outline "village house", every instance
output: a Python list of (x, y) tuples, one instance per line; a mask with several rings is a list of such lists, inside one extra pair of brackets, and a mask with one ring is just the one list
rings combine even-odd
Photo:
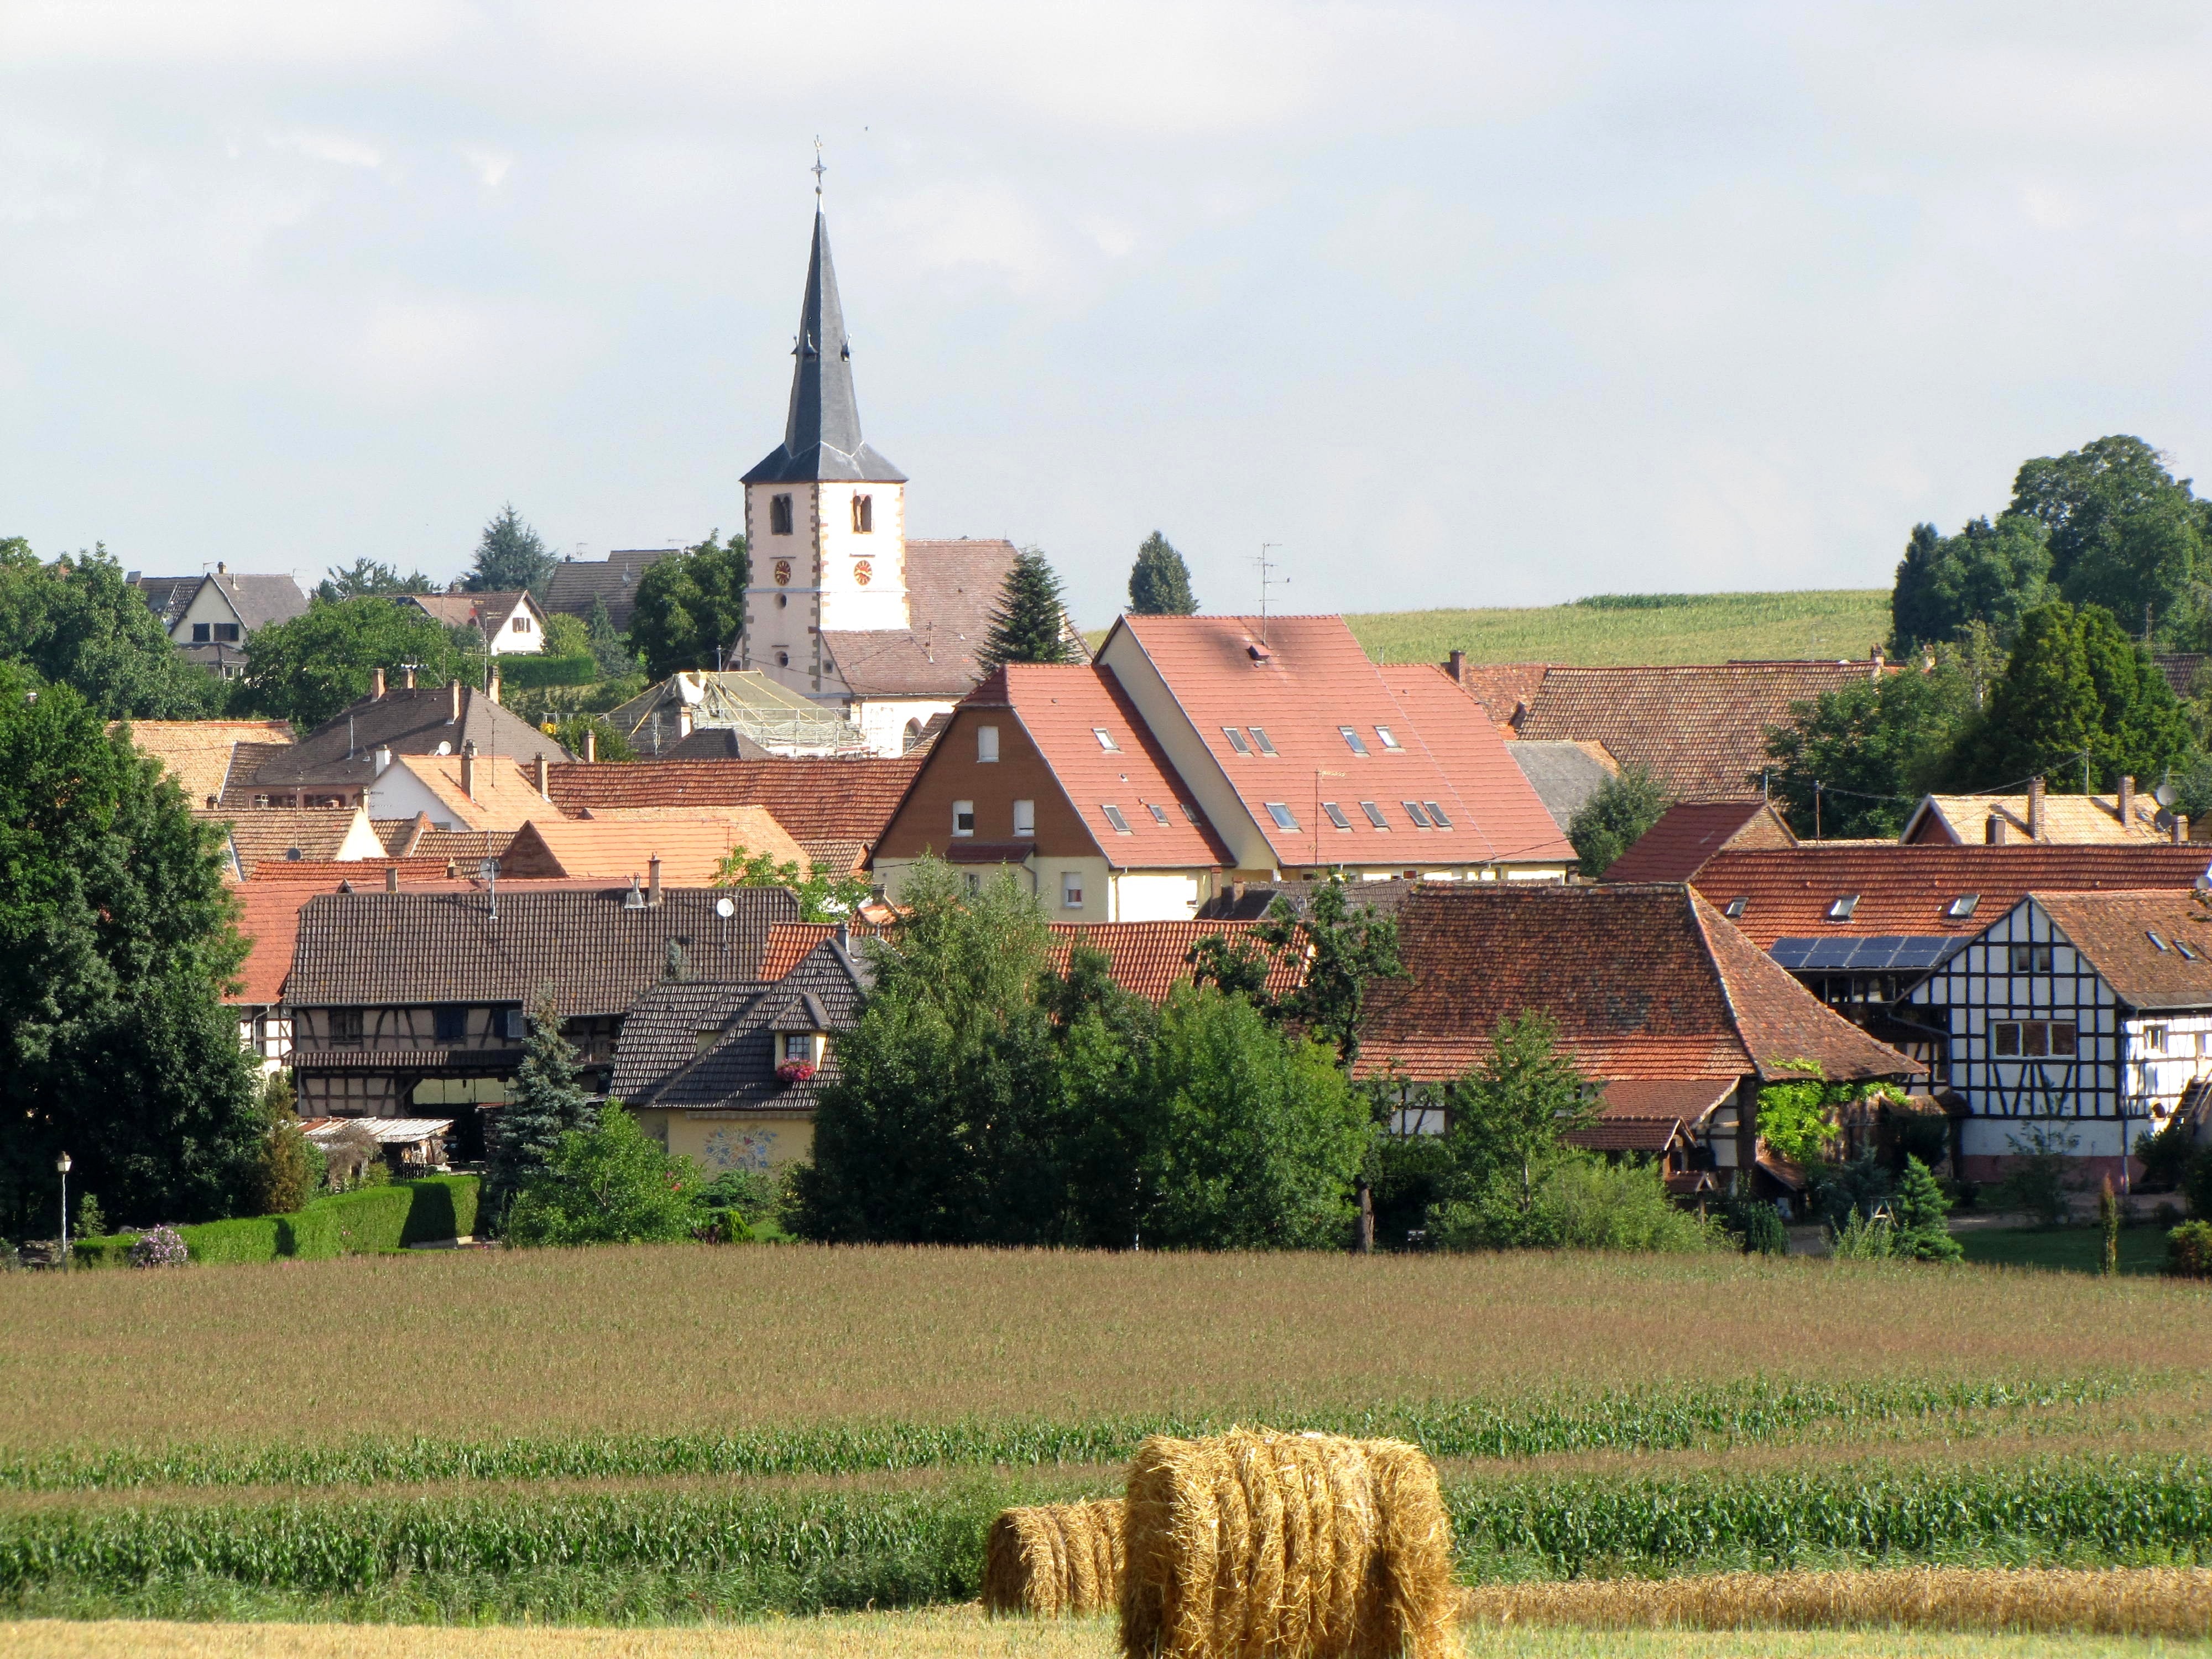
[(484, 640), (486, 651), (492, 655), (541, 653), (544, 650), (545, 614), (527, 591), (511, 592), (456, 592), (398, 596), (394, 603), (418, 611), (447, 627), (475, 628)]
[[(975, 657), (1018, 553), (1006, 540), (908, 540), (903, 490), (908, 477), (862, 437), (847, 335), (823, 216), (817, 210), (783, 441), (744, 476), (745, 530), (753, 574), (732, 666), (757, 670), (842, 714), (879, 757), (906, 753), (933, 715), (948, 713), (983, 676)], [(1081, 638), (1069, 624), (1070, 649), (1085, 655)]]
[(637, 888), (477, 885), (459, 891), (369, 890), (315, 896), (300, 909), (293, 964), (285, 987), (292, 1018), (293, 1063), (303, 1115), (455, 1117), (459, 1154), (481, 1157), (483, 1144), (478, 1109), (503, 1103), (523, 1054), (527, 1006), (550, 988), (568, 1040), (580, 1050), (586, 1087), (604, 1092), (625, 1015), (646, 992), (665, 982), (756, 981), (771, 924), (798, 920), (797, 901), (784, 889), (662, 890), (655, 881)]
[(1688, 881), (1721, 852), (1739, 848), (1796, 847), (1799, 842), (1778, 811), (1765, 799), (1754, 798), (1736, 800), (1674, 804), (1668, 808), (1653, 825), (1606, 871), (1601, 879), (1616, 882)]
[(1520, 740), (1507, 744), (1507, 752), (1535, 791), (1548, 813), (1563, 835), (1570, 830), (1575, 817), (1610, 780), (1619, 775), (1620, 767), (1601, 744)]
[(203, 808), (193, 811), (195, 819), (222, 827), (225, 878), (237, 882), (250, 880), (262, 866), (272, 862), (349, 863), (386, 857), (385, 844), (362, 807), (349, 809), (311, 808), (270, 808), (244, 811)]
[(126, 580), (140, 592), (176, 647), (186, 657), (223, 679), (235, 678), (246, 668), (246, 643), (260, 628), (290, 620), (308, 610), (308, 600), (290, 574), (236, 574), (219, 561), (213, 573), (197, 577), (144, 577), (131, 572)]
[(110, 722), (110, 733), (127, 731), (133, 747), (161, 763), (165, 774), (178, 784), (189, 806), (217, 806), (235, 771), (242, 780), (277, 749), (289, 747), (295, 737), (287, 720), (137, 720)]
[(2032, 781), (2027, 793), (2018, 795), (1929, 795), (1922, 799), (1899, 839), (1905, 843), (1945, 845), (2004, 845), (2017, 842), (2056, 844), (2124, 845), (2188, 841), (2191, 832), (2187, 817), (2167, 811), (2148, 793), (2137, 790), (2133, 777), (2122, 777), (2118, 790), (2110, 795), (2051, 793), (2041, 777)]
[[(1229, 862), (1217, 880), (1262, 882), (1337, 871), (1358, 879), (1563, 880), (1574, 852), (1476, 702), (1437, 671), (1419, 664), (1380, 668), (1369, 660), (1340, 617), (1124, 617), (1115, 622), (1097, 656), (1179, 786), (1174, 798), (1222, 841)], [(1082, 802), (1085, 823), (1115, 836), (1146, 836), (1146, 819), (1111, 798)], [(961, 749), (948, 733), (930, 760)], [(1130, 828), (1115, 824), (1109, 805)]]
[(695, 817), (571, 820), (557, 817), (549, 808), (523, 825), (498, 858), (502, 878), (592, 878), (613, 883), (642, 876), (657, 861), (664, 886), (704, 887), (714, 885), (732, 851), (766, 855), (775, 866), (793, 865), (804, 872), (807, 861), (803, 850), (762, 807), (736, 808)]
[(2135, 1149), (2179, 1113), (2200, 1115), (2212, 1078), (2212, 911), (2203, 891), (2170, 889), (2153, 891), (2033, 892), (1984, 913), (1984, 925), (1911, 988), (1903, 1000), (1915, 1016), (1948, 1036), (1938, 1079), (1964, 1108), (1959, 1132), (1961, 1173), (1972, 1180), (1995, 1179), (2021, 1154), (2045, 1150), (2067, 1153), (2090, 1181), (2108, 1175), (2124, 1192), (2141, 1176)]
[(565, 556), (556, 567), (545, 586), (542, 607), (548, 615), (566, 614), (589, 623), (595, 605), (605, 605), (610, 623), (617, 632), (628, 632), (635, 612), (638, 584), (645, 571), (661, 560), (686, 551), (681, 547), (614, 550), (604, 560), (590, 561)]
[[(1484, 1063), (1499, 1022), (1534, 1010), (1558, 1022), (1559, 1046), (1601, 1093), (1609, 1128), (1591, 1138), (1600, 1150), (1638, 1149), (1666, 1158), (1678, 1193), (1738, 1190), (1775, 1198), (1802, 1190), (1797, 1172), (1760, 1150), (1756, 1104), (1763, 1085), (1812, 1073), (1838, 1083), (1905, 1079), (1923, 1067), (1826, 1008), (1693, 890), (1677, 886), (1410, 884), (1397, 913), (1407, 979), (1374, 984), (1362, 1030), (1359, 1075), (1399, 1081), (1410, 1102), (1413, 1085), (1451, 1084)], [(1440, 1132), (1449, 1126), (1432, 1108), (1401, 1124), (1407, 1131)]]
[(624, 737), (639, 758), (658, 760), (839, 757), (870, 753), (860, 730), (841, 714), (755, 670), (678, 672), (607, 713), (605, 720)]

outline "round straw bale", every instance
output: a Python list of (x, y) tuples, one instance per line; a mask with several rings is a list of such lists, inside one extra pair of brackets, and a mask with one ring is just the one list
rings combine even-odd
[(1153, 1436), (1143, 1442), (1131, 1467), (1123, 1522), (1125, 1560), (1121, 1597), (1122, 1649), (1131, 1659), (1443, 1659), (1459, 1597), (1450, 1575), (1450, 1533), (1432, 1465), (1418, 1449), (1401, 1443), (1236, 1429), (1223, 1436), (1196, 1441)]
[(1016, 1507), (1001, 1511), (987, 1534), (981, 1600), (990, 1613), (1051, 1617), (1097, 1614), (1118, 1607), (1122, 1558), (1122, 1501), (1108, 1498), (1068, 1504)]

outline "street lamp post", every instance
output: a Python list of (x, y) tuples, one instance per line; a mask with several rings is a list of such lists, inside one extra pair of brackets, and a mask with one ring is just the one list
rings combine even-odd
[(67, 1199), (67, 1176), (73, 1162), (65, 1150), (58, 1155), (55, 1165), (60, 1182), (61, 1265), (66, 1272), (70, 1266), (69, 1221)]

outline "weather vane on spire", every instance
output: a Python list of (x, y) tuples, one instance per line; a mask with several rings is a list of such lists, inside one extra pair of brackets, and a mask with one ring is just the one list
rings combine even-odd
[(816, 192), (818, 203), (823, 192), (822, 178), (827, 169), (822, 159), (823, 144), (817, 134), (814, 141), (817, 159), (811, 170), (817, 178)]

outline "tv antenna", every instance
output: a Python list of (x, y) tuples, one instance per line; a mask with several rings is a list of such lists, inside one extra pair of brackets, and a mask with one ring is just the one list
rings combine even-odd
[[(1263, 543), (1255, 562), (1260, 574), (1261, 599), (1260, 618), (1260, 640), (1263, 647), (1267, 643), (1267, 625), (1270, 583), (1277, 580), (1271, 574), (1279, 567), (1268, 557), (1269, 554), (1284, 544)], [(1281, 585), (1287, 585), (1289, 578), (1279, 578)]]
[(814, 140), (816, 160), (811, 170), (816, 177), (815, 192), (819, 204), (823, 192), (822, 178), (828, 169), (822, 158), (823, 151), (822, 142), (817, 134)]

